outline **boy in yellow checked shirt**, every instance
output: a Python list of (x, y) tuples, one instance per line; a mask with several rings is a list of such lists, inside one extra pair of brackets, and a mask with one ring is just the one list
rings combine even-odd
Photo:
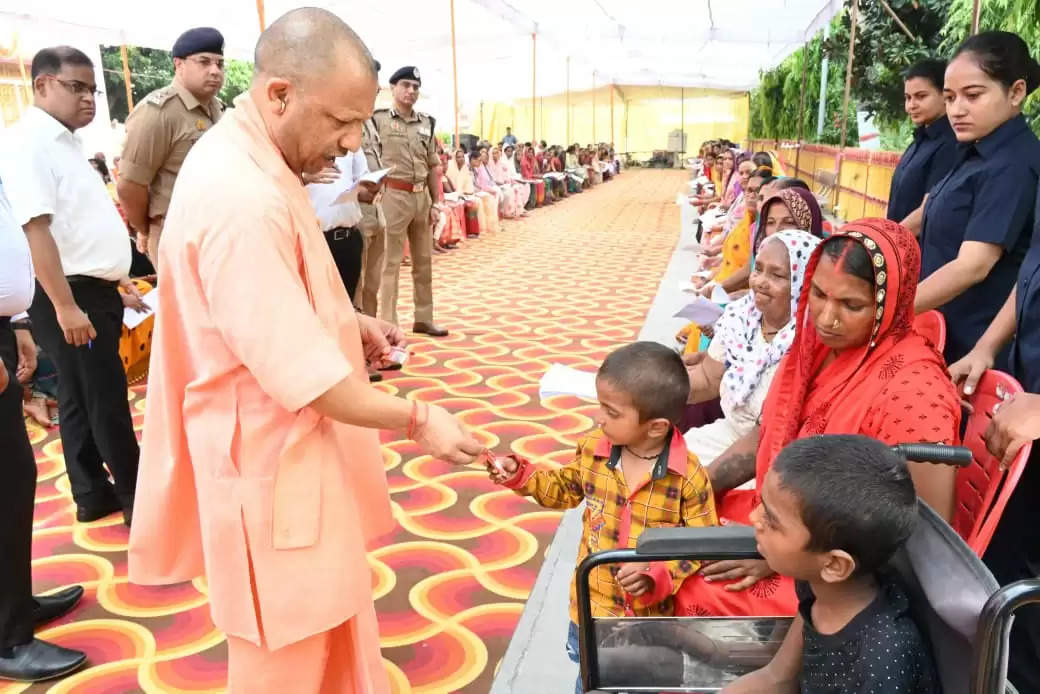
[[(487, 460), (492, 480), (549, 508), (573, 508), (586, 501), (578, 563), (593, 552), (621, 547), (633, 547), (646, 527), (711, 526), (718, 523), (709, 477), (695, 456), (689, 453), (676, 424), (684, 412), (689, 390), (689, 376), (678, 354), (658, 343), (638, 342), (619, 349), (608, 356), (598, 372), (596, 384), (599, 403), (598, 430), (579, 442), (574, 461), (560, 468), (535, 468), (529, 461), (512, 456)], [(589, 577), (593, 616), (667, 616), (673, 614), (673, 595), (685, 578), (699, 570), (699, 562), (668, 561), (596, 568)], [(572, 578), (570, 611), (571, 621), (566, 648), (572, 661), (578, 662), (576, 586)]]

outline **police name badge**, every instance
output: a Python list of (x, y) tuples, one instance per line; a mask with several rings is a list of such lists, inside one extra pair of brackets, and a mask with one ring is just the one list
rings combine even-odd
[(205, 131), (207, 126), (205, 121), (201, 119), (198, 119), (195, 124), (198, 131)]

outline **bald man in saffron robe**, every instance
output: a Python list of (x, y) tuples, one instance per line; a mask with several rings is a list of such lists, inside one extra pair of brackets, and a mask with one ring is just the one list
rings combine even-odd
[(155, 326), (141, 462), (130, 542), (129, 577), (138, 584), (168, 584), (206, 574), (213, 620), (228, 635), (229, 691), (233, 694), (384, 693), (390, 690), (380, 651), (366, 546), (393, 526), (377, 430), (402, 431), (433, 456), (459, 464), (471, 463), (483, 448), (440, 407), (394, 397), (369, 386), (365, 362), (387, 360), (392, 346), (404, 344), (401, 332), (389, 324), (354, 313), (300, 177), (320, 170), (361, 144), (362, 123), (371, 116), (378, 86), (374, 61), (357, 35), (333, 13), (306, 7), (279, 18), (258, 39), (252, 87), (194, 149), (181, 170), (160, 243), (159, 307)]

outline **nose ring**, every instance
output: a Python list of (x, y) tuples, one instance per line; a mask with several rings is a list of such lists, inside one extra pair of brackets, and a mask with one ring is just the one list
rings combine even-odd
[(840, 321), (839, 319), (835, 319), (832, 325), (832, 329), (837, 330), (840, 326)]

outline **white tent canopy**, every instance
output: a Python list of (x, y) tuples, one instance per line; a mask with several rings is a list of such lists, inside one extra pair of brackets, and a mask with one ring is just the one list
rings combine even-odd
[[(525, 0), (455, 0), (455, 18), (459, 94), (462, 110), (471, 113), (476, 102), (505, 101), (532, 96), (532, 33), (537, 35), (536, 95), (544, 96), (609, 84), (682, 86), (744, 91), (756, 85), (759, 71), (776, 65), (806, 41), (842, 8), (839, 0)], [(226, 36), (226, 55), (249, 60), (260, 29), (257, 6), (263, 4), (267, 24), (299, 4), (299, 0), (180, 0), (171, 3), (152, 0), (50, 0), (43, 2), (0, 0), (0, 45), (10, 41), (11, 33), (22, 36), (24, 58), (42, 46), (66, 42), (83, 47), (84, 41), (110, 45), (124, 44), (169, 49), (181, 31), (194, 26), (216, 26)], [(400, 65), (417, 64), (423, 77), (424, 109), (436, 114), (442, 124), (450, 123), (453, 112), (450, 0), (417, 0), (363, 3), (356, 0), (315, 0), (315, 4), (333, 11), (357, 31), (383, 66), (383, 80)]]

